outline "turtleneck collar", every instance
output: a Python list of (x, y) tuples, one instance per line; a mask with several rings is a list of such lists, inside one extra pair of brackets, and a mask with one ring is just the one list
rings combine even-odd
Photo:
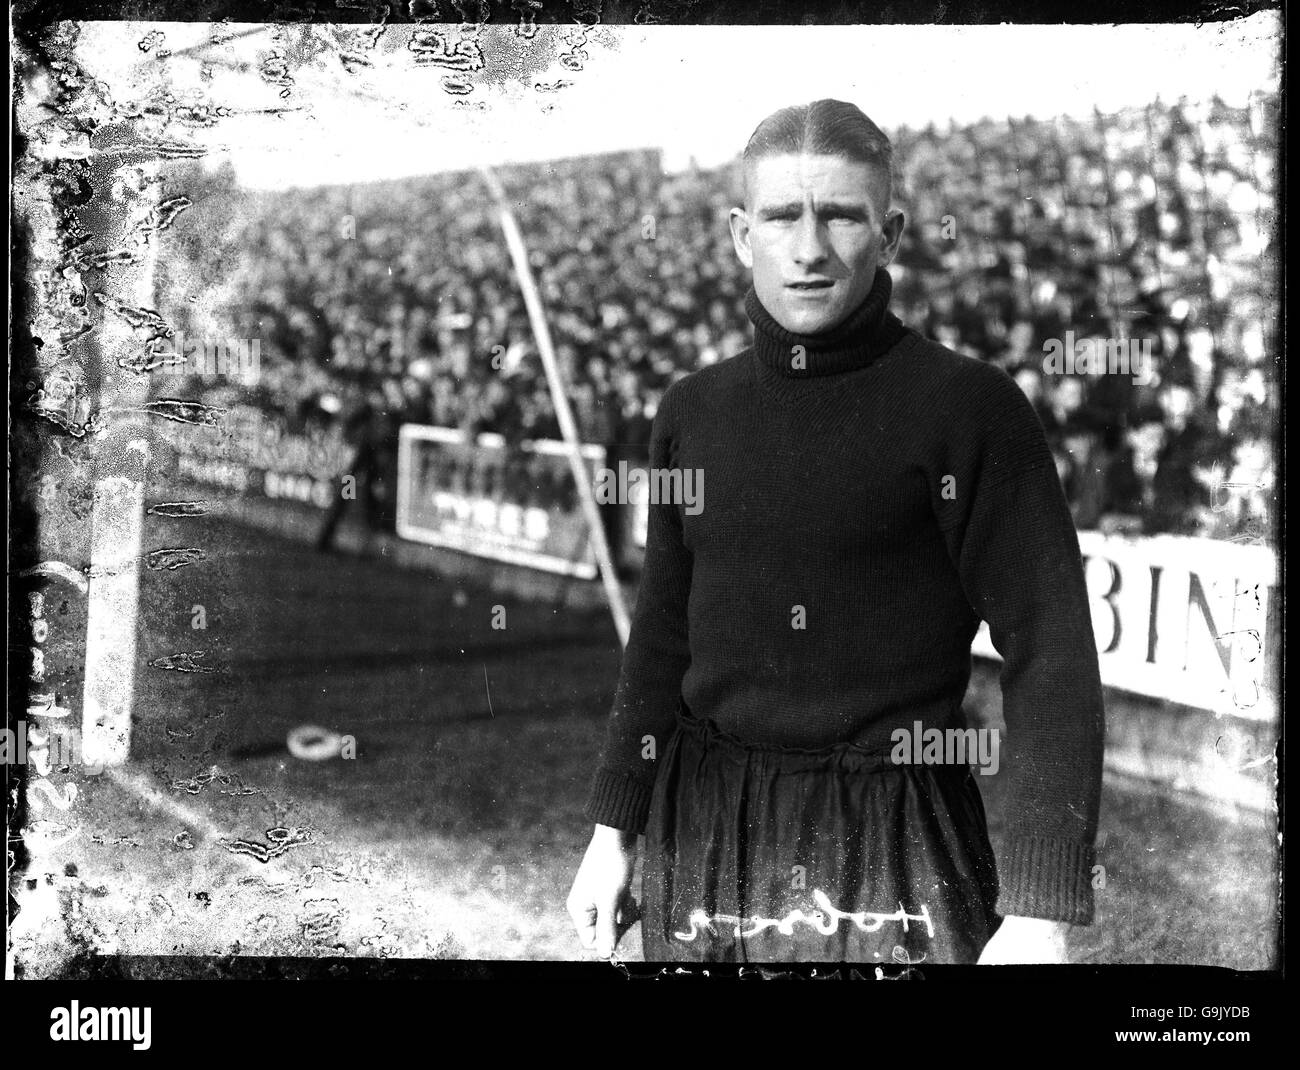
[[(759, 300), (752, 285), (745, 297), (745, 309), (755, 329), (755, 354), (764, 366), (786, 378), (803, 379), (837, 374), (866, 366), (896, 343), (904, 330), (900, 321), (887, 310), (892, 290), (892, 280), (886, 269), (880, 268), (876, 273), (872, 288), (860, 306), (842, 322), (831, 330), (814, 334), (802, 334), (786, 330), (771, 315)], [(796, 346), (803, 346), (802, 361), (795, 361)]]

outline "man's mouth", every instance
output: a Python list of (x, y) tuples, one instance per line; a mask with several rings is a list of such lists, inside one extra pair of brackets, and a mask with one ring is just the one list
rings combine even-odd
[(786, 283), (787, 287), (799, 291), (808, 292), (830, 288), (833, 284), (833, 280), (819, 279), (814, 279), (810, 280), (801, 280)]

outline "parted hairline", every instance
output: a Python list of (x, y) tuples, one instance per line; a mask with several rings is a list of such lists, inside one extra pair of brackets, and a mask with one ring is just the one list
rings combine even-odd
[(888, 137), (860, 108), (849, 102), (826, 98), (805, 104), (785, 107), (771, 114), (761, 121), (750, 136), (742, 155), (742, 170), (746, 203), (750, 198), (750, 183), (753, 166), (760, 159), (782, 155), (820, 155), (837, 157), (865, 164), (884, 179), (884, 203), (880, 206), (882, 213), (888, 206), (892, 195), (893, 163), (893, 147)]

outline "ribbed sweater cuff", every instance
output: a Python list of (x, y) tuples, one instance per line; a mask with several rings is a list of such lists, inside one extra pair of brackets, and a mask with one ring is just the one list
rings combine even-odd
[(652, 789), (627, 775), (601, 770), (594, 777), (583, 813), (591, 822), (638, 834), (643, 832), (648, 819)]
[(1022, 836), (1013, 838), (999, 864), (1000, 891), (996, 908), (1002, 916), (1021, 916), (1088, 925), (1093, 922), (1094, 904), (1092, 884), (1092, 868), (1095, 855), (1092, 846), (1075, 841), (1049, 837)]

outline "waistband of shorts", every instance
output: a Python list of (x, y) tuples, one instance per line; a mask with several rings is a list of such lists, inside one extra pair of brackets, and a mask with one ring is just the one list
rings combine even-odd
[(711, 719), (693, 714), (683, 701), (679, 700), (677, 715), (678, 728), (683, 735), (708, 748), (710, 752), (744, 761), (759, 757), (775, 760), (792, 771), (815, 770), (836, 767), (869, 773), (904, 770), (908, 767), (892, 761), (890, 750), (873, 749), (851, 742), (836, 743), (814, 748), (798, 747), (746, 741), (721, 728)]

